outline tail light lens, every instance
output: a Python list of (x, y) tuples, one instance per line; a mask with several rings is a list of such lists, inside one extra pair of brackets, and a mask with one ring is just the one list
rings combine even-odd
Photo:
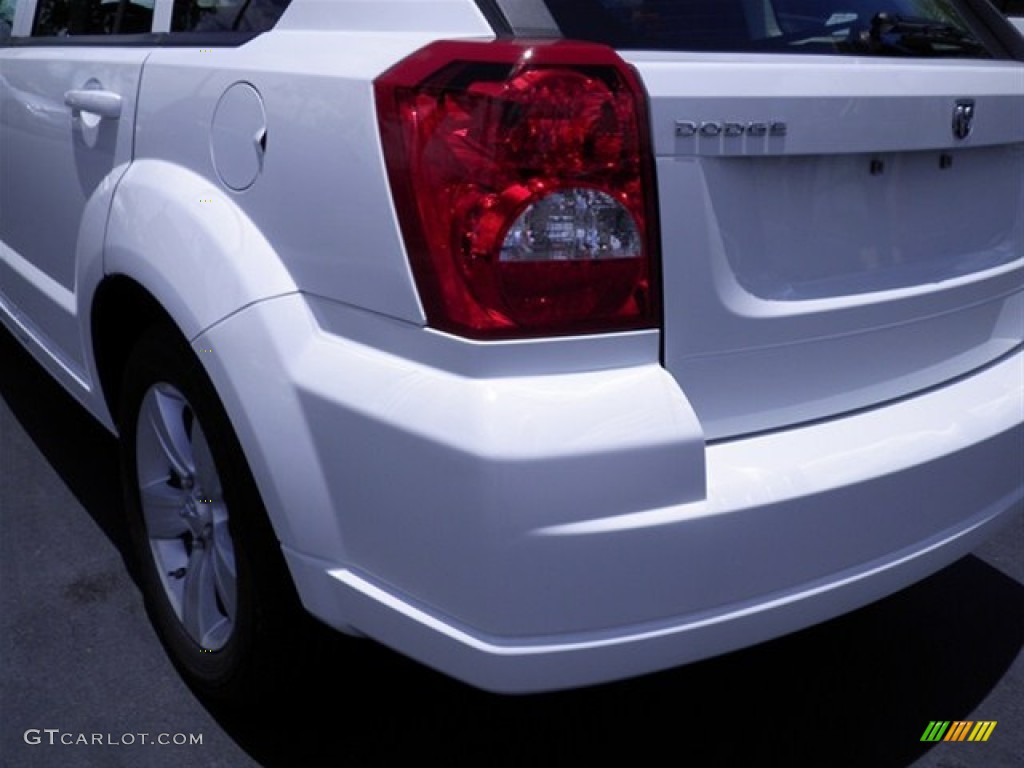
[(560, 41), (546, 43), (445, 41), (423, 48), (378, 78), (375, 91), (384, 155), (398, 216), (420, 295), (430, 325), (453, 333), (483, 339), (616, 331), (657, 326), (659, 313), (656, 277), (654, 184), (644, 92), (634, 72), (610, 49), (593, 44)]

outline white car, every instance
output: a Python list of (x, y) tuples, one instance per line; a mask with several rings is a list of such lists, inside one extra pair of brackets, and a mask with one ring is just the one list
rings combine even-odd
[(1024, 41), (987, 0), (590, 0), (118, 0), (0, 0), (0, 319), (85, 408), (121, 439), (129, 526), (148, 607), (169, 653), (197, 689), (224, 697), (246, 696), (289, 668), (307, 613), (348, 634), (366, 635), (471, 684), (502, 692), (542, 691), (622, 678), (722, 653), (826, 620), (900, 589), (965, 555), (1024, 505)]

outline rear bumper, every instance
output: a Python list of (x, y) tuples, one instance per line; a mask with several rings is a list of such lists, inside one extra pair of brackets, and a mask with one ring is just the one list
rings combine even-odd
[(1018, 353), (952, 384), (873, 410), (752, 438), (707, 445), (682, 392), (656, 363), (574, 374), (521, 377), (460, 376), (325, 333), (316, 326), (301, 297), (291, 297), (251, 307), (195, 342), (234, 357), (204, 356), (238, 430), (306, 607), (329, 625), (359, 630), (421, 661), (480, 687), (507, 692), (536, 691), (594, 683), (665, 668), (755, 643), (849, 611), (908, 585), (963, 556), (1024, 503), (1024, 355)]

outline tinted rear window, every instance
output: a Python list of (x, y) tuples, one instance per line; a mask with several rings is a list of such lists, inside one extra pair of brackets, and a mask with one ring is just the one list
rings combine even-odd
[(174, 32), (234, 32), (259, 33), (271, 29), (287, 8), (291, 0), (174, 0), (171, 29)]
[(547, 5), (565, 37), (600, 41), (621, 49), (835, 53), (919, 56), (952, 56), (985, 57), (989, 55), (955, 0), (547, 0)]

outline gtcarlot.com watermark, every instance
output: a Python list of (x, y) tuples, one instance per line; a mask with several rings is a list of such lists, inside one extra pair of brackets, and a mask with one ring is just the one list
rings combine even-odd
[(151, 733), (145, 732), (127, 733), (91, 733), (64, 731), (54, 728), (29, 728), (23, 734), (24, 742), (29, 745), (62, 745), (71, 746), (80, 745), (113, 746), (148, 745), (179, 746), (203, 745), (203, 734), (183, 733)]

